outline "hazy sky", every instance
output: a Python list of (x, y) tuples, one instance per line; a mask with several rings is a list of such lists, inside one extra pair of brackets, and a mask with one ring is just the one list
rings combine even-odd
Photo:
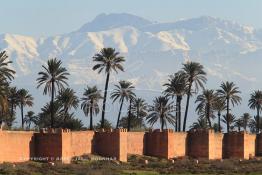
[(12, 33), (38, 36), (59, 34), (73, 31), (85, 23), (91, 20), (100, 13), (120, 13), (125, 12), (141, 16), (152, 20), (161, 21), (174, 21), (183, 18), (199, 17), (205, 15), (234, 20), (240, 23), (251, 25), (257, 28), (262, 28), (262, 0), (91, 0), (37, 0), (1, 0), (1, 11), (0, 9), (1, 22), (0, 33)]

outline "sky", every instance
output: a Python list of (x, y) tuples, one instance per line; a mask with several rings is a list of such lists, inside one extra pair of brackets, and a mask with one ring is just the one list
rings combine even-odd
[(75, 30), (84, 24), (90, 21), (99, 14), (104, 13), (129, 13), (143, 17), (155, 21), (165, 22), (178, 20), (182, 18), (189, 18), (203, 16), (210, 16), (237, 21), (239, 23), (253, 26), (256, 28), (262, 28), (262, 1), (260, 0), (178, 0), (91, 0), (46, 0), (42, 1), (30, 0), (1, 0), (1, 8), (0, 12), (1, 20), (0, 34), (5, 33), (10, 33), (28, 35), (40, 37), (41, 36), (48, 36), (70, 32)]

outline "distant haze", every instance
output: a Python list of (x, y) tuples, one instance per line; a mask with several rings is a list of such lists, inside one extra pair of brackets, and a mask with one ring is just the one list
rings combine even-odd
[[(92, 71), (92, 56), (104, 47), (114, 47), (122, 55), (126, 57), (125, 72), (112, 75), (109, 88), (112, 90), (114, 84), (120, 80), (125, 79), (133, 82), (137, 89), (137, 94), (146, 99), (147, 103), (151, 104), (153, 97), (161, 95), (162, 85), (166, 82), (168, 75), (176, 72), (182, 67), (182, 63), (188, 60), (198, 61), (203, 64), (208, 75), (208, 82), (206, 87), (217, 89), (223, 80), (233, 81), (239, 86), (242, 93), (243, 100), (242, 105), (233, 109), (234, 114), (239, 115), (245, 112), (255, 113), (255, 111), (250, 111), (247, 106), (247, 101), (251, 92), (262, 87), (261, 77), (260, 79), (262, 60), (262, 31), (251, 26), (242, 24), (232, 21), (208, 16), (204, 16), (167, 23), (155, 22), (135, 15), (124, 13), (103, 14), (98, 15), (95, 19), (68, 33), (47, 37), (35, 37), (22, 35), (8, 34), (4, 34), (0, 35), (0, 48), (6, 50), (14, 63), (13, 66), (17, 72), (17, 76), (14, 84), (20, 88), (25, 88), (29, 89), (35, 98), (35, 106), (33, 109), (36, 113), (49, 100), (48, 96), (43, 98), (41, 89), (36, 90), (36, 82), (37, 74), (41, 69), (41, 65), (45, 63), (48, 58), (56, 57), (61, 59), (71, 74), (69, 83), (77, 92), (80, 97), (86, 85), (98, 85), (103, 91), (105, 80), (105, 75)], [(111, 121), (115, 121), (118, 108), (118, 104), (111, 105), (112, 101), (108, 101), (108, 110), (110, 107), (110, 112), (106, 115)], [(197, 119), (193, 98), (191, 102), (189, 119), (191, 123)], [(79, 108), (76, 113), (87, 124), (83, 114)], [(99, 120), (101, 116), (99, 115), (95, 118), (95, 122)]]

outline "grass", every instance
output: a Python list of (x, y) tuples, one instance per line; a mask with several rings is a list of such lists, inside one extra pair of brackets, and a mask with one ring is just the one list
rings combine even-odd
[[(122, 163), (115, 161), (100, 161), (92, 160), (76, 161), (71, 164), (65, 164), (57, 163), (53, 166), (47, 163), (35, 162), (29, 162), (13, 164), (11, 163), (6, 163), (0, 164), (0, 174), (3, 175), (70, 175), (139, 175), (157, 175), (168, 174), (173, 175), (180, 174), (178, 175), (195, 174), (230, 174), (242, 174), (257, 175), (262, 174), (262, 160), (256, 160), (240, 161), (235, 159), (220, 161), (210, 161), (203, 159), (199, 160), (199, 164), (193, 159), (187, 159), (175, 160), (175, 162), (167, 161), (169, 160), (159, 158), (144, 156), (135, 156), (133, 155), (128, 157), (128, 163)], [(145, 164), (145, 160), (147, 160), (149, 164)]]

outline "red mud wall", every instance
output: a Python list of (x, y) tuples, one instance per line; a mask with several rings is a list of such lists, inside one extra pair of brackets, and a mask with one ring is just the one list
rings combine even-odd
[(112, 158), (115, 158), (121, 161), (126, 162), (127, 160), (127, 130), (125, 129), (116, 129), (118, 130), (113, 130), (102, 132), (96, 132), (95, 135), (95, 140), (94, 149), (95, 153), (99, 154), (100, 155)]
[(130, 154), (143, 155), (144, 153), (145, 134), (144, 132), (128, 132), (127, 135), (127, 153)]
[(61, 130), (50, 130), (46, 132), (44, 131), (41, 132), (36, 134), (36, 156), (39, 157), (49, 157), (49, 160), (57, 160), (57, 158), (61, 159), (61, 161), (65, 163), (69, 163), (73, 157), (77, 156), (81, 156), (85, 154), (90, 154), (92, 151), (92, 147), (94, 135), (94, 131), (86, 131), (70, 132), (70, 130), (66, 130), (59, 129)]
[(249, 158), (254, 156), (255, 154), (255, 142), (256, 136), (252, 134), (249, 134), (245, 132), (230, 132), (232, 133), (228, 133), (224, 134), (223, 147), (223, 157), (226, 158), (238, 158), (249, 159)]
[(145, 154), (150, 156), (154, 156), (166, 158), (182, 157), (186, 155), (186, 147), (187, 133), (176, 133), (172, 131), (174, 130), (165, 130), (161, 132), (160, 130), (155, 130), (152, 132), (148, 132), (146, 133)]
[(0, 128), (0, 163), (3, 162), (22, 162), (27, 161), (32, 157), (34, 156), (34, 133), (32, 132), (12, 131), (2, 131)]

